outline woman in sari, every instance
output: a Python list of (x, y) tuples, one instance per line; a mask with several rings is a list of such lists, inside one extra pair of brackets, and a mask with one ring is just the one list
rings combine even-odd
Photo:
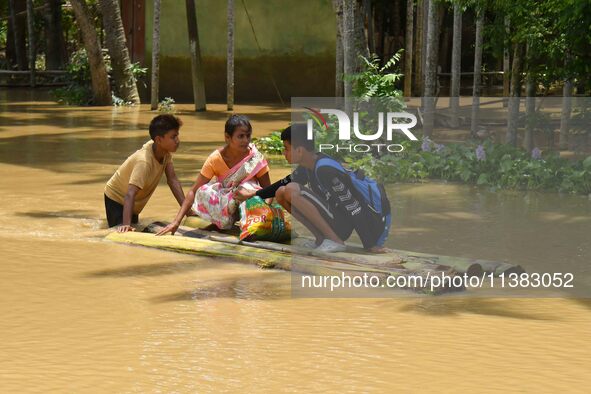
[(230, 229), (237, 219), (239, 201), (234, 200), (234, 194), (237, 188), (255, 189), (270, 186), (269, 169), (267, 163), (263, 156), (251, 142), (252, 128), (248, 118), (242, 115), (232, 115), (225, 124), (225, 146), (215, 150), (206, 160), (193, 186), (186, 196), (183, 204), (173, 222), (160, 231), (157, 235), (162, 235), (168, 233), (174, 234), (185, 216), (191, 208), (198, 216), (209, 221), (220, 229)]

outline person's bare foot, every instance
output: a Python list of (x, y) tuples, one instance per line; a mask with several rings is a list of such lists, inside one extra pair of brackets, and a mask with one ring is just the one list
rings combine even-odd
[(388, 253), (392, 252), (392, 250), (385, 247), (375, 246), (367, 250), (369, 253), (382, 254)]
[(214, 231), (218, 232), (221, 230), (214, 224), (212, 223), (205, 227), (199, 229), (205, 231)]

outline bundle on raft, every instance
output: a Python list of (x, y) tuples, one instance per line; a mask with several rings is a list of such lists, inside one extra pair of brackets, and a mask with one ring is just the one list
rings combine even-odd
[(381, 283), (385, 283), (388, 277), (408, 276), (421, 277), (423, 281), (406, 281), (408, 285), (405, 289), (428, 294), (441, 294), (464, 290), (463, 286), (459, 287), (449, 283), (433, 284), (430, 278), (437, 275), (453, 276), (458, 275), (479, 276), (490, 273), (497, 275), (512, 272), (524, 272), (521, 267), (505, 263), (435, 255), (397, 250), (383, 254), (371, 254), (366, 252), (359, 246), (348, 246), (346, 252), (334, 253), (325, 253), (297, 246), (297, 241), (290, 245), (262, 241), (248, 242), (239, 240), (237, 235), (230, 233), (225, 234), (193, 228), (201, 223), (190, 217), (177, 231), (175, 236), (168, 235), (157, 237), (152, 235), (165, 227), (167, 223), (155, 222), (145, 227), (144, 232), (110, 233), (106, 238), (111, 241), (151, 247), (170, 251), (214, 257), (221, 257), (256, 265), (261, 268), (294, 271), (302, 274), (324, 276), (345, 274), (351, 277), (369, 275), (379, 278)]

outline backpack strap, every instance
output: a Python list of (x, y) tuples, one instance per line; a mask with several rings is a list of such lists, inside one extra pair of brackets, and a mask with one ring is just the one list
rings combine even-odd
[(321, 191), (328, 196), (332, 195), (323, 185), (319, 178), (318, 173), (319, 168), (324, 167), (329, 167), (333, 168), (346, 175), (347, 173), (343, 166), (337, 161), (329, 157), (325, 156), (321, 156), (316, 162), (313, 172), (316, 182), (316, 183)]
[(314, 172), (315, 175), (318, 181), (318, 169), (321, 167), (331, 167), (336, 169), (343, 173), (346, 173), (346, 171), (342, 165), (337, 161), (329, 157), (321, 157), (321, 158), (317, 160), (315, 165)]

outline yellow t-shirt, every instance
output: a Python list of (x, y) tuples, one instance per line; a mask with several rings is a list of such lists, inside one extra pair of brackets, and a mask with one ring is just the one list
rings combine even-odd
[(139, 214), (145, 206), (156, 188), (165, 170), (166, 165), (172, 161), (172, 156), (168, 153), (165, 157), (162, 164), (157, 161), (153, 152), (153, 141), (150, 140), (128, 158), (118, 169), (106, 184), (104, 191), (109, 198), (123, 205), (125, 196), (128, 190), (128, 184), (136, 185), (140, 190), (136, 193), (133, 214)]

